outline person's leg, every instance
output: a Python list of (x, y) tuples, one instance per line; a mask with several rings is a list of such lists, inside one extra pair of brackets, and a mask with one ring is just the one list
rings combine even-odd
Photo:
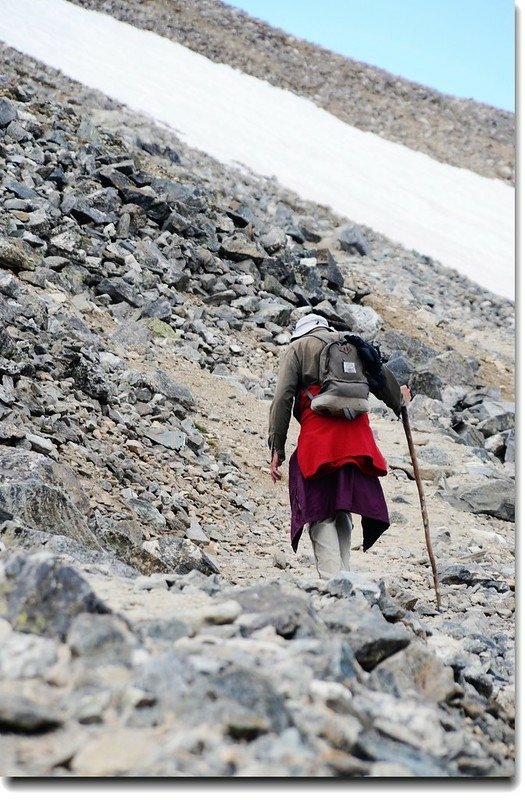
[(338, 511), (335, 520), (338, 537), (338, 542), (340, 558), (340, 570), (350, 570), (349, 564), (352, 524), (352, 519), (350, 513), (345, 511)]
[(335, 518), (330, 518), (314, 523), (310, 523), (309, 532), (312, 543), (317, 570), (320, 578), (328, 578), (342, 570), (349, 570), (349, 562), (352, 524), (351, 515), (345, 511), (339, 511)]
[(320, 578), (329, 578), (341, 569), (341, 561), (339, 539), (335, 518), (330, 518), (309, 524), (309, 533), (312, 543), (316, 567)]

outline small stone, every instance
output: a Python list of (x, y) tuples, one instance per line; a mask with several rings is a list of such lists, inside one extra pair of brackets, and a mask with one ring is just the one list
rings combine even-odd
[(145, 431), (145, 436), (152, 441), (165, 447), (171, 450), (180, 451), (186, 446), (186, 434), (179, 430), (162, 430), (164, 429), (156, 430), (152, 428)]
[(131, 439), (127, 439), (125, 443), (126, 448), (137, 455), (141, 455), (144, 451), (144, 447), (139, 441)]
[(0, 99), (0, 128), (6, 128), (12, 121), (16, 120), (18, 115), (16, 107), (12, 102), (4, 97)]
[(158, 752), (158, 748), (154, 740), (154, 736), (150, 730), (134, 729), (116, 729), (111, 731), (104, 732), (95, 737), (78, 751), (72, 760), (71, 767), (76, 775), (88, 777), (115, 777), (128, 774), (142, 776)]
[(210, 542), (210, 538), (205, 532), (197, 520), (192, 520), (190, 526), (186, 531), (186, 537), (196, 544), (206, 544)]
[(55, 709), (43, 704), (38, 703), (24, 696), (11, 694), (0, 694), (0, 729), (3, 733), (26, 734), (42, 734), (62, 726), (64, 721), (62, 717)]
[(369, 246), (363, 234), (359, 228), (354, 225), (343, 229), (339, 235), (339, 243), (342, 249), (352, 254), (357, 254), (363, 256), (368, 255), (370, 251)]

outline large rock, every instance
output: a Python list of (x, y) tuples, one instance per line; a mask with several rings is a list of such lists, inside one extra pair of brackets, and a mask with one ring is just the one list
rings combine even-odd
[(38, 265), (38, 261), (34, 256), (30, 248), (21, 241), (17, 239), (8, 239), (4, 237), (0, 237), (0, 267), (16, 272), (27, 271), (34, 271)]
[(370, 251), (369, 245), (360, 229), (355, 225), (343, 228), (339, 234), (338, 240), (340, 245), (343, 250), (352, 254), (357, 254), (363, 256), (368, 255)]
[(66, 375), (73, 378), (77, 387), (87, 395), (106, 405), (115, 394), (115, 389), (100, 365), (82, 353), (75, 353), (69, 358)]
[(468, 360), (462, 357), (454, 351), (450, 350), (439, 354), (429, 360), (425, 367), (428, 370), (448, 384), (457, 385), (471, 385), (476, 382), (476, 376), (474, 370)]
[(185, 574), (195, 569), (207, 575), (220, 572), (214, 562), (198, 547), (186, 539), (180, 539), (173, 535), (166, 535), (143, 542), (143, 549), (155, 557), (162, 566), (158, 571), (171, 572)]
[(515, 431), (511, 430), (508, 435), (506, 442), (505, 459), (505, 463), (515, 463)]
[(331, 253), (328, 249), (324, 248), (316, 250), (316, 261), (317, 259), (316, 270), (321, 277), (321, 278), (325, 279), (329, 288), (337, 290), (342, 288), (344, 284), (344, 278), (338, 267), (336, 262)]
[(340, 300), (336, 303), (335, 308), (336, 312), (342, 319), (349, 330), (367, 339), (373, 339), (383, 324), (383, 318), (371, 307), (350, 303), (346, 303)]
[[(242, 738), (240, 729), (247, 726), (248, 721), (243, 719), (247, 713), (257, 715), (258, 719), (257, 723), (252, 719), (248, 722), (252, 727), (252, 736), (271, 730), (279, 734), (291, 725), (292, 721), (283, 699), (276, 690), (270, 677), (255, 670), (232, 666), (217, 675), (207, 676), (207, 680), (201, 680), (192, 686), (192, 690), (179, 707), (179, 714), (192, 721), (203, 721), (203, 709), (206, 709), (206, 719), (222, 723), (227, 729), (233, 727), (236, 732), (235, 738)], [(252, 738), (246, 730), (245, 738)]]
[(163, 395), (170, 400), (176, 401), (186, 408), (191, 409), (194, 404), (194, 399), (189, 389), (185, 386), (174, 381), (162, 370), (155, 370), (157, 371), (144, 373), (142, 377), (142, 382), (152, 391)]
[(0, 505), (9, 512), (30, 527), (68, 536), (90, 547), (100, 548), (98, 541), (87, 525), (86, 520), (90, 510), (88, 502), (74, 473), (68, 468), (41, 454), (16, 448), (0, 446)]
[(457, 508), (477, 514), (487, 514), (503, 520), (514, 521), (515, 515), (515, 481), (505, 478), (497, 478), (476, 482), (462, 479), (448, 484), (446, 489), (439, 492), (449, 503)]
[(408, 412), (410, 420), (414, 423), (415, 427), (425, 430), (433, 430), (436, 425), (446, 429), (450, 428), (451, 420), (451, 413), (441, 401), (418, 394), (413, 399), (408, 407)]
[(186, 443), (186, 435), (182, 430), (158, 428), (150, 428), (144, 431), (144, 435), (153, 442), (154, 442), (172, 450), (179, 451), (185, 447)]
[[(169, 534), (142, 542), (142, 526), (132, 520), (122, 520), (96, 514), (97, 535), (105, 548), (116, 555), (119, 560), (129, 565), (141, 573), (147, 575), (160, 572), (167, 573), (187, 574), (194, 570), (207, 575), (218, 573), (218, 567), (201, 549), (186, 539), (180, 538), (174, 534)], [(181, 534), (188, 523), (181, 518)]]
[(277, 584), (261, 584), (250, 588), (230, 592), (227, 596), (235, 599), (241, 606), (245, 613), (241, 620), (242, 629), (246, 635), (269, 625), (273, 626), (278, 634), (284, 638), (289, 639), (316, 635), (321, 629), (320, 623), (316, 618), (313, 608), (303, 594), (287, 587), (283, 587)]
[(116, 215), (103, 212), (96, 208), (89, 199), (75, 192), (71, 191), (64, 193), (64, 197), (61, 206), (62, 212), (74, 218), (81, 224), (106, 224), (116, 220)]
[(18, 113), (15, 104), (8, 100), (8, 99), (4, 97), (0, 99), (0, 128), (5, 128), (13, 121), (17, 119)]
[(115, 303), (125, 302), (134, 307), (139, 308), (143, 305), (144, 299), (140, 292), (132, 285), (122, 278), (115, 277), (113, 278), (104, 278), (98, 283), (97, 290), (98, 294), (107, 294)]
[(49, 704), (42, 704), (21, 695), (8, 694), (4, 692), (0, 696), (0, 730), (4, 734), (8, 733), (22, 735), (43, 734), (62, 726), (65, 721), (63, 715)]
[(55, 640), (43, 636), (25, 633), (13, 632), (4, 638), (0, 635), (0, 678), (14, 680), (25, 678), (45, 677), (46, 674), (58, 658), (58, 645)]
[[(421, 732), (421, 744), (426, 752), (422, 751), (416, 734), (411, 734), (415, 726), (409, 715), (412, 711), (412, 707), (405, 709), (407, 715), (400, 721), (390, 721), (388, 712), (385, 708), (385, 716), (378, 720), (378, 730), (372, 728), (361, 735), (353, 750), (353, 754), (368, 761), (381, 763), (386, 767), (382, 777), (396, 775), (396, 768), (403, 767), (407, 770), (410, 777), (429, 778), (441, 778), (459, 775), (456, 767), (445, 757), (439, 758), (433, 754), (435, 735), (439, 736), (440, 732), (439, 718), (428, 709), (421, 709), (421, 714), (417, 714), (417, 709), (413, 709), (413, 718), (417, 719)], [(401, 776), (406, 777), (407, 772), (401, 772)], [(407, 737), (411, 739), (411, 743), (406, 742)]]
[(446, 701), (457, 693), (452, 667), (444, 665), (429, 648), (418, 641), (413, 641), (403, 650), (383, 661), (372, 673), (369, 686), (389, 693), (399, 698), (410, 696), (416, 699), (421, 697), (425, 700), (438, 703)]
[(271, 255), (278, 251), (286, 246), (287, 240), (285, 232), (281, 229), (275, 226), (273, 226), (261, 236), (259, 241), (266, 251)]
[(461, 443), (473, 447), (483, 447), (485, 440), (483, 433), (477, 428), (461, 420), (453, 424), (453, 429), (456, 435), (455, 438)]
[(437, 568), (437, 572), (440, 582), (445, 585), (452, 585), (483, 586), (488, 588), (492, 588), (499, 592), (506, 593), (509, 589), (508, 583), (494, 578), (481, 572), (474, 564), (467, 565), (463, 564), (446, 564), (440, 563)]
[(428, 397), (441, 401), (442, 399), (442, 393), (443, 383), (441, 379), (431, 371), (427, 370), (422, 370), (412, 374), (409, 383), (412, 395), (422, 394)]
[(67, 636), (67, 643), (71, 649), (73, 655), (91, 659), (96, 661), (130, 663), (133, 646), (137, 644), (124, 621), (112, 615), (105, 615), (84, 612), (77, 615), (70, 626)]
[(396, 329), (390, 329), (380, 336), (378, 339), (384, 357), (389, 358), (395, 352), (404, 354), (413, 365), (415, 369), (424, 368), (431, 359), (438, 355), (437, 351), (415, 338)]
[(291, 315), (293, 308), (291, 304), (284, 301), (280, 302), (269, 300), (264, 300), (260, 302), (258, 311), (252, 317), (252, 321), (261, 327), (270, 322), (283, 328), (287, 327), (290, 321)]
[(232, 236), (226, 238), (221, 242), (219, 254), (234, 261), (241, 261), (247, 259), (251, 259), (255, 262), (261, 262), (266, 256), (265, 252), (260, 248), (258, 244), (250, 240), (243, 234), (237, 233)]
[(404, 626), (386, 622), (378, 606), (371, 607), (360, 593), (355, 597), (351, 596), (337, 601), (320, 612), (319, 616), (331, 630), (341, 633), (350, 646), (357, 661), (363, 669), (369, 672), (385, 659), (406, 647), (413, 637)]
[(110, 614), (110, 610), (94, 593), (87, 582), (71, 567), (63, 564), (54, 556), (46, 552), (31, 555), (17, 554), (0, 561), (0, 614), (8, 620), (16, 631), (51, 636), (64, 640), (75, 617), (82, 612), (97, 614)]
[(471, 406), (468, 410), (469, 415), (479, 420), (477, 427), (483, 433), (485, 437), (490, 437), (497, 433), (508, 430), (513, 428), (515, 424), (515, 404), (511, 402), (504, 402), (492, 400), (486, 400), (476, 405)]
[(386, 365), (394, 375), (400, 384), (401, 385), (405, 384), (408, 385), (410, 381), (411, 376), (414, 371), (414, 366), (406, 357), (402, 352), (395, 352), (390, 355), (389, 361), (387, 361)]

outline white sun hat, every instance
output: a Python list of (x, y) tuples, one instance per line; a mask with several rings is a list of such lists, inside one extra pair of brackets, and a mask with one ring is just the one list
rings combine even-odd
[(328, 329), (329, 325), (326, 319), (322, 316), (311, 313), (303, 317), (297, 322), (294, 330), (291, 336), (291, 340), (296, 339), (318, 328), (323, 328)]

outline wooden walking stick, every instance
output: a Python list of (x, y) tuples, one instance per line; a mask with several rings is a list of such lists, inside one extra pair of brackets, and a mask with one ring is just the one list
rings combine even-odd
[(441, 600), (435, 560), (430, 535), (429, 524), (424, 493), (422, 482), (419, 471), (419, 467), (408, 416), (408, 410), (406, 405), (402, 405), (401, 410), (401, 415), (406, 436), (413, 466), (415, 479), (419, 495), (421, 509), (427, 549), (432, 570), (436, 599), (437, 609), (440, 610)]

